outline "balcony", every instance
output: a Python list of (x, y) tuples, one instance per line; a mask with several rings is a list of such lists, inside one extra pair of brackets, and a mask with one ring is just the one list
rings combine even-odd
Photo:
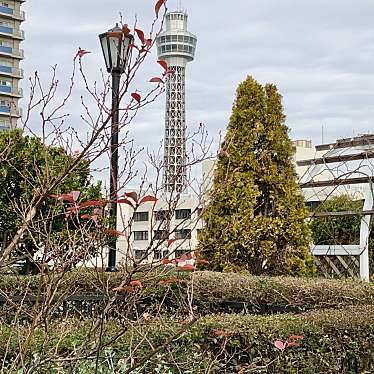
[(19, 11), (9, 7), (4, 6), (0, 6), (0, 15), (4, 17), (4, 18), (15, 19), (21, 21), (21, 22), (25, 20), (25, 12), (23, 11)]
[(24, 51), (20, 49), (16, 49), (11, 47), (5, 46), (0, 46), (0, 55), (3, 55), (19, 59), (23, 59), (24, 57)]
[(8, 36), (12, 37), (16, 39), (23, 40), (24, 38), (24, 31), (22, 30), (15, 29), (11, 27), (5, 26), (0, 26), (0, 35), (3, 36)]
[(14, 88), (10, 86), (4, 85), (0, 85), (0, 95), (5, 95), (15, 97), (21, 97), (23, 96), (23, 92), (21, 88)]
[(21, 78), (20, 79), (24, 77), (23, 69), (18, 68), (14, 67), (0, 65), (0, 76), (8, 76), (17, 78)]
[(5, 114), (5, 115), (13, 117), (17, 117), (17, 118), (22, 116), (22, 110), (19, 108), (14, 108), (7, 105), (0, 105), (0, 116)]

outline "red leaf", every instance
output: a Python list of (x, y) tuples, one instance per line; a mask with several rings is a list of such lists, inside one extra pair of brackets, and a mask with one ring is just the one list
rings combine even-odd
[(190, 253), (188, 253), (183, 255), (179, 258), (183, 261), (190, 260), (192, 259), (192, 254)]
[(300, 340), (304, 339), (304, 336), (298, 335), (292, 335), (288, 338), (291, 340)]
[(143, 288), (143, 286), (140, 280), (134, 280), (130, 282), (130, 285), (135, 287), (136, 286), (140, 288)]
[(126, 204), (132, 207), (133, 209), (134, 207), (133, 203), (129, 200), (124, 198), (125, 199), (121, 199), (117, 200), (117, 203), (120, 204)]
[(145, 39), (145, 46), (147, 47), (151, 47), (152, 45), (152, 40), (153, 42), (152, 38), (148, 38), (150, 39)]
[(158, 17), (160, 9), (162, 6), (163, 5), (166, 3), (166, 0), (158, 0), (155, 6), (155, 9), (156, 17)]
[(163, 74), (164, 78), (165, 77), (170, 74), (174, 74), (175, 73), (174, 70), (170, 69), (166, 70)]
[(174, 243), (176, 239), (169, 239), (167, 245), (167, 247), (169, 247)]
[(131, 93), (132, 98), (138, 102), (139, 104), (141, 100), (141, 96), (137, 93)]
[(300, 345), (300, 343), (294, 342), (288, 342), (287, 345), (287, 347), (299, 347)]
[(179, 271), (190, 271), (194, 270), (194, 266), (189, 264), (187, 264), (185, 265), (176, 269)]
[(163, 67), (166, 72), (168, 70), (168, 66), (166, 61), (162, 60), (158, 60), (157, 63), (161, 65), (161, 67)]
[(70, 207), (65, 210), (71, 214), (74, 214), (79, 213), (80, 209), (80, 207), (78, 206), (73, 206), (75, 207)]
[(95, 224), (98, 225), (98, 215), (93, 215), (91, 216), (92, 222), (93, 220)]
[(172, 260), (166, 259), (162, 259), (161, 262), (161, 264), (166, 265), (171, 264), (174, 262)]
[(278, 349), (282, 351), (286, 348), (287, 344), (287, 343), (280, 340), (276, 340), (274, 343), (274, 346)]
[(50, 195), (50, 197), (54, 198), (60, 201), (63, 201), (74, 202), (74, 201), (71, 195), (69, 194), (61, 194), (57, 195)]
[(131, 44), (130, 43), (129, 48), (135, 48), (139, 50), (138, 46), (134, 45), (136, 44)]
[(125, 23), (122, 28), (122, 31), (125, 36), (129, 35), (131, 31), (128, 27), (127, 23), (126, 25)]
[(106, 204), (106, 201), (100, 200), (93, 200), (91, 201), (87, 201), (80, 204), (80, 206), (82, 209), (86, 207), (98, 206), (102, 206)]
[(74, 202), (76, 202), (78, 199), (80, 195), (80, 191), (71, 191), (70, 194)]
[(145, 38), (144, 33), (143, 31), (139, 29), (135, 29), (135, 31), (138, 37), (144, 46), (145, 42)]
[(119, 236), (123, 236), (124, 235), (123, 233), (118, 231), (114, 229), (105, 229), (104, 232), (108, 235), (113, 237), (117, 237), (118, 238)]
[(209, 261), (204, 259), (199, 259), (197, 262), (201, 264), (209, 264)]
[(150, 82), (153, 83), (160, 83), (164, 84), (164, 82), (161, 78), (157, 77), (155, 77), (151, 79)]
[(129, 193), (125, 193), (124, 196), (129, 197), (136, 202), (138, 202), (138, 194), (135, 192), (127, 192)]
[(81, 58), (86, 54), (92, 53), (91, 52), (80, 48), (79, 49), (76, 56), (79, 56)]
[(83, 219), (91, 219), (91, 216), (88, 214), (83, 214), (85, 215), (81, 215), (80, 218)]
[(145, 196), (140, 200), (139, 205), (140, 205), (147, 202), (157, 202), (157, 198), (153, 196), (149, 195)]
[(112, 289), (112, 291), (119, 292), (124, 292), (133, 293), (134, 291), (133, 287), (129, 286), (125, 286), (127, 287), (117, 287)]

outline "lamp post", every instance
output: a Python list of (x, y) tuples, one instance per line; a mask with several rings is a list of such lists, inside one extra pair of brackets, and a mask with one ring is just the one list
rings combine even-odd
[[(106, 32), (99, 35), (101, 45), (107, 70), (112, 76), (112, 110), (110, 156), (110, 199), (111, 203), (110, 208), (111, 228), (116, 229), (117, 223), (117, 200), (118, 178), (118, 153), (119, 123), (120, 82), (121, 74), (123, 74), (129, 61), (131, 53), (131, 48), (129, 47), (133, 40), (132, 34), (125, 34), (117, 23), (114, 28)], [(107, 272), (116, 272), (116, 241), (114, 236), (110, 244), (108, 261)]]

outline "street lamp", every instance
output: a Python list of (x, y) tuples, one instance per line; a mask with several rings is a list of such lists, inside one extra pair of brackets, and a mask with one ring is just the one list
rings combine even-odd
[[(120, 80), (121, 74), (123, 74), (129, 61), (131, 53), (131, 48), (129, 47), (133, 40), (132, 34), (125, 34), (121, 28), (117, 24), (114, 28), (106, 32), (99, 35), (101, 45), (107, 70), (112, 76), (112, 111), (111, 134), (110, 159), (110, 202), (111, 200), (110, 215), (112, 228), (116, 229), (117, 221), (117, 200), (118, 178), (118, 147), (119, 123)], [(116, 242), (114, 238), (110, 245), (107, 272), (116, 272)]]

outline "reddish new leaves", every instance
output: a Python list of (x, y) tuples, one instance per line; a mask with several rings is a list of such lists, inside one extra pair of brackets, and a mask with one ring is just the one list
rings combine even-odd
[(193, 271), (195, 269), (193, 265), (189, 264), (187, 264), (180, 267), (177, 267), (176, 270), (179, 271)]
[(51, 197), (52, 197), (60, 201), (66, 201), (68, 202), (75, 203), (78, 199), (80, 195), (80, 191), (71, 191), (70, 193), (66, 194), (51, 195)]
[(287, 342), (284, 342), (280, 340), (276, 340), (274, 343), (274, 346), (278, 349), (282, 351), (286, 348), (287, 344)]
[(164, 84), (164, 82), (161, 78), (157, 77), (154, 77), (150, 79), (150, 82), (153, 83), (159, 83)]
[(122, 31), (125, 36), (128, 36), (130, 34), (131, 30), (129, 29), (127, 24), (124, 24), (122, 28)]
[(137, 192), (126, 192), (124, 195), (124, 196), (129, 197), (136, 202), (138, 202), (138, 196)]
[(104, 230), (104, 233), (109, 236), (118, 238), (119, 237), (124, 235), (125, 234), (114, 229), (108, 228)]
[(160, 67), (163, 67), (166, 72), (168, 70), (168, 66), (166, 61), (162, 60), (158, 60), (157, 62), (162, 66)]
[(166, 0), (158, 0), (155, 5), (155, 9), (156, 17), (158, 17), (159, 13), (160, 10), (162, 6), (166, 4)]
[(147, 202), (157, 202), (157, 198), (153, 196), (149, 195), (144, 196), (139, 202), (139, 206), (140, 205)]
[(169, 239), (167, 245), (167, 247), (169, 247), (174, 243), (176, 239)]
[(135, 29), (135, 31), (143, 46), (144, 45), (146, 44), (144, 32), (143, 31), (139, 29)]
[(77, 53), (76, 56), (77, 58), (77, 55), (80, 59), (81, 58), (86, 54), (88, 54), (92, 52), (79, 48)]
[(274, 345), (278, 350), (283, 351), (287, 348), (298, 347), (300, 346), (299, 340), (305, 339), (304, 338), (304, 336), (300, 335), (291, 335), (288, 339), (287, 341), (277, 340), (274, 343)]
[(134, 206), (133, 202), (128, 199), (124, 198), (120, 198), (122, 199), (117, 200), (117, 203), (122, 204), (126, 204), (133, 208), (134, 208)]
[(98, 206), (102, 206), (106, 205), (106, 201), (102, 200), (92, 200), (90, 201), (83, 202), (80, 204), (80, 208), (82, 209), (88, 207)]
[(144, 288), (143, 287), (143, 286), (140, 280), (134, 280), (130, 282), (130, 285), (134, 287)]
[(117, 200), (117, 203), (123, 203), (128, 205), (132, 207), (132, 208), (136, 208), (138, 206), (147, 202), (156, 202), (157, 198), (153, 196), (149, 195), (147, 195), (143, 197), (139, 200), (138, 194), (135, 192), (128, 192), (124, 194), (124, 198)]
[(139, 94), (135, 92), (133, 93), (131, 93), (132, 98), (139, 103), (140, 103), (141, 99), (141, 98), (140, 94)]

